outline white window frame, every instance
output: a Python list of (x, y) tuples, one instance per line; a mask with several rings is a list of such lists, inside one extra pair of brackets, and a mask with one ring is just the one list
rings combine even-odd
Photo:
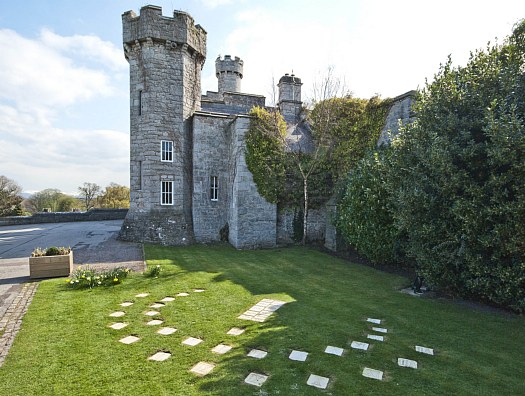
[(163, 140), (161, 140), (161, 162), (173, 162), (173, 141)]
[(174, 182), (172, 181), (161, 181), (161, 197), (160, 201), (161, 205), (166, 205), (166, 206), (175, 204), (174, 203)]
[(210, 179), (210, 200), (213, 201), (218, 201), (219, 180), (218, 177), (219, 176), (211, 176)]

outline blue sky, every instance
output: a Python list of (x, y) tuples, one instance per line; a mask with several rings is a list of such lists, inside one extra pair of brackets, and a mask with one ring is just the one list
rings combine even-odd
[[(331, 67), (355, 96), (367, 98), (375, 94), (392, 97), (424, 86), (450, 54), (455, 64), (465, 64), (471, 51), (509, 35), (514, 24), (525, 16), (525, 0), (478, 1), (350, 0), (339, 1), (245, 0), (152, 1), (162, 7), (164, 15), (171, 15), (174, 9), (186, 11), (208, 32), (207, 60), (203, 72), (203, 91), (217, 89), (213, 60), (220, 54), (239, 56), (245, 61), (242, 91), (271, 96), (272, 80), (292, 71), (303, 80), (303, 99), (310, 98), (312, 85)], [(74, 193), (83, 182), (93, 182), (105, 186), (112, 182), (129, 185), (129, 120), (128, 67), (122, 52), (121, 31), (121, 14), (128, 10), (138, 11), (149, 2), (130, 0), (21, 0), (5, 2), (0, 9), (0, 173), (18, 182), (27, 193), (49, 188), (57, 188), (67, 193)]]

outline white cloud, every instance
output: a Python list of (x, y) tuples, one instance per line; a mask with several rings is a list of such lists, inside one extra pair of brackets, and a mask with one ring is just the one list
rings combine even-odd
[(221, 6), (227, 5), (233, 3), (233, 0), (200, 0), (201, 3), (206, 7), (212, 9)]

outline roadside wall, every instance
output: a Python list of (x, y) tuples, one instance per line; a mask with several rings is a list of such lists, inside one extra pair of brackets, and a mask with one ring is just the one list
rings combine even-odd
[(86, 212), (63, 212), (51, 213), (41, 212), (37, 213), (32, 216), (20, 216), (0, 217), (0, 226), (23, 225), (29, 224), (48, 223), (73, 222), (86, 221), (120, 220), (124, 219), (129, 209), (93, 209)]

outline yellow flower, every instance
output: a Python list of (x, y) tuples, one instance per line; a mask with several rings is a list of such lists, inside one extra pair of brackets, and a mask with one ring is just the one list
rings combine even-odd
[(118, 282), (118, 278), (114, 278), (113, 280), (114, 282)]

